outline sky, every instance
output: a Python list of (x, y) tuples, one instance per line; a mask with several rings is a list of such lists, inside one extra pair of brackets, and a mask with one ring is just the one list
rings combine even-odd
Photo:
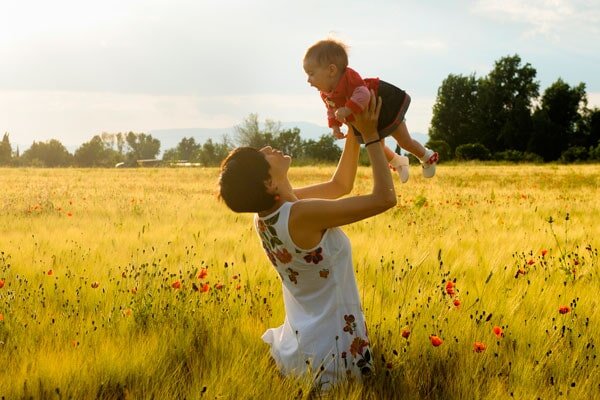
[(0, 134), (8, 131), (11, 143), (27, 147), (34, 141), (57, 139), (69, 147), (82, 144), (101, 132), (147, 132), (160, 129), (201, 128), (228, 128), (241, 124), (250, 113), (257, 113), (260, 121), (267, 119), (283, 122), (304, 121), (326, 126), (325, 108), (314, 88), (309, 87), (301, 63), (306, 49), (321, 38), (333, 37), (349, 45), (349, 65), (365, 77), (378, 77), (405, 89), (413, 98), (406, 120), (410, 131), (427, 134), (438, 89), (448, 74), (486, 76), (501, 57), (517, 54), (536, 69), (541, 92), (560, 77), (570, 85), (585, 83), (590, 106), (600, 106), (600, 0), (377, 0), (365, 1), (197, 0), (0, 0)]

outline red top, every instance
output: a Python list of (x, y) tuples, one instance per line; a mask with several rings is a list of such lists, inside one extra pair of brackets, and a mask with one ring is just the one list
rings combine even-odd
[[(328, 127), (340, 126), (343, 124), (335, 118), (335, 111), (339, 108), (344, 106), (350, 108), (353, 113), (359, 113), (365, 109), (369, 102), (371, 89), (377, 93), (379, 82), (379, 78), (367, 78), (363, 80), (359, 74), (351, 68), (347, 67), (340, 79), (335, 89), (331, 92), (320, 92), (321, 97), (327, 107)], [(350, 122), (355, 119), (352, 113), (345, 119)]]

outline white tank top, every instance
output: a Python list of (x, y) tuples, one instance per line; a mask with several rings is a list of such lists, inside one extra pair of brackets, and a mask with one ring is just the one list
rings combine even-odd
[(300, 375), (306, 373), (312, 374), (316, 385), (324, 389), (349, 375), (359, 377), (372, 371), (373, 361), (354, 273), (350, 243), (347, 237), (339, 227), (326, 230), (319, 244), (310, 249), (302, 249), (295, 245), (290, 236), (288, 226), (290, 211), (294, 203), (286, 202), (275, 212), (264, 217), (254, 216), (255, 227), (267, 255), (281, 278), (286, 316), (281, 326), (267, 330), (261, 338), (271, 346), (271, 354), (282, 373)]

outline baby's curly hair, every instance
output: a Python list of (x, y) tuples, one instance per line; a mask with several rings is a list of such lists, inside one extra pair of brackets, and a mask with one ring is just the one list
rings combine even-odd
[(342, 42), (334, 39), (329, 38), (327, 39), (321, 40), (311, 46), (305, 53), (304, 60), (314, 60), (321, 66), (325, 66), (333, 64), (341, 71), (344, 71), (348, 65), (348, 46)]
[(275, 199), (273, 194), (268, 193), (265, 184), (270, 178), (269, 170), (270, 166), (263, 153), (252, 147), (240, 147), (231, 151), (221, 164), (221, 171), (219, 179), (219, 198), (223, 200), (230, 209), (235, 212), (259, 212), (267, 210), (273, 207), (275, 203)]

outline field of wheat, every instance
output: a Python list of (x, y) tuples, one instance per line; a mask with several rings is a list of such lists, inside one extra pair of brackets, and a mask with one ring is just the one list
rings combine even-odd
[[(284, 317), (279, 278), (266, 257), (252, 226), (252, 215), (231, 213), (215, 196), (218, 169), (0, 169), (0, 398), (147, 399), (301, 399), (310, 397), (310, 379), (281, 378), (260, 338), (265, 329), (281, 324)], [(465, 165), (439, 165), (437, 177), (425, 181), (414, 167), (408, 184), (397, 183), (398, 203), (394, 210), (344, 228), (352, 243), (355, 268), (375, 359), (376, 374), (362, 384), (350, 383), (338, 387), (329, 397), (348, 399), (516, 399), (551, 398), (588, 399), (600, 396), (600, 262), (600, 165), (565, 166)], [(334, 167), (292, 167), (290, 177), (297, 186), (328, 179)], [(370, 169), (360, 167), (353, 193), (370, 191)]]

